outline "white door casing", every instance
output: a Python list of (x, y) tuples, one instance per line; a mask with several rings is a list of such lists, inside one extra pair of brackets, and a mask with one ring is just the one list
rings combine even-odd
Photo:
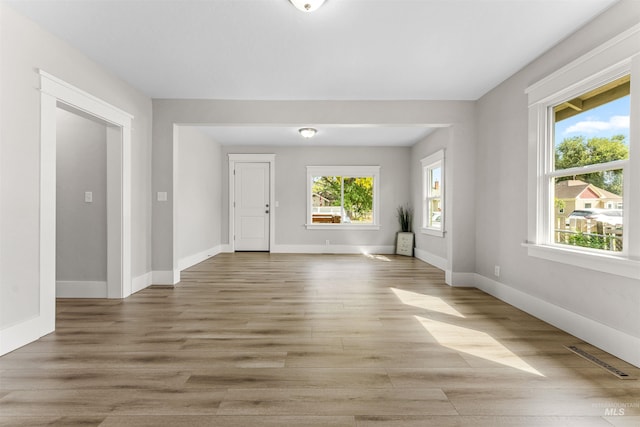
[(229, 239), (231, 251), (271, 251), (274, 246), (274, 224), (275, 220), (274, 199), (274, 180), (275, 158), (274, 154), (255, 154), (229, 154)]
[[(40, 234), (40, 312), (38, 317), (29, 322), (29, 329), (21, 328), (20, 339), (6, 345), (15, 348), (55, 330), (55, 262), (56, 160), (56, 112), (59, 105), (64, 105), (73, 110), (101, 119), (111, 126), (107, 133), (108, 155), (112, 160), (110, 168), (113, 174), (107, 178), (111, 185), (108, 189), (108, 218), (110, 230), (108, 237), (108, 298), (125, 298), (131, 294), (131, 126), (133, 116), (39, 69), (41, 88), (41, 181), (40, 208), (41, 215)], [(4, 343), (2, 351), (6, 351)]]

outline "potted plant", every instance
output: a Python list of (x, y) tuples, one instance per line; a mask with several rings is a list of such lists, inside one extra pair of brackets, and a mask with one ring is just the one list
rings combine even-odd
[(397, 233), (396, 246), (396, 254), (408, 256), (413, 256), (414, 234), (412, 231), (413, 211), (410, 207), (401, 205), (397, 209), (397, 215), (401, 231)]

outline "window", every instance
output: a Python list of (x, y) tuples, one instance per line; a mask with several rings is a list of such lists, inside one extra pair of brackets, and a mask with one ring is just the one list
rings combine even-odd
[(640, 190), (630, 184), (640, 178), (640, 157), (630, 148), (639, 134), (638, 110), (633, 110), (640, 96), (632, 90), (632, 81), (640, 81), (640, 76), (633, 75), (640, 69), (640, 30), (635, 30), (624, 33), (526, 89), (529, 99), (529, 205), (527, 246), (529, 255), (622, 276), (640, 278), (640, 241), (628, 231), (640, 228)]
[(444, 230), (444, 150), (441, 150), (421, 160), (423, 173), (422, 178), (423, 197), (422, 204), (422, 233), (438, 236), (443, 236)]
[(552, 226), (553, 244), (568, 245), (611, 252), (624, 252), (624, 214), (618, 209), (614, 209), (612, 205), (623, 203), (623, 184), (629, 156), (628, 127), (630, 112), (630, 76), (626, 75), (597, 87), (569, 100), (561, 102), (552, 107), (553, 130), (553, 158), (547, 172), (552, 186), (548, 192), (553, 195), (556, 205), (561, 204), (569, 208), (568, 215), (556, 215)]
[(378, 187), (380, 166), (335, 166), (331, 167), (319, 166), (307, 166), (307, 202), (308, 208), (306, 228), (342, 228), (379, 229), (378, 207), (379, 203)]

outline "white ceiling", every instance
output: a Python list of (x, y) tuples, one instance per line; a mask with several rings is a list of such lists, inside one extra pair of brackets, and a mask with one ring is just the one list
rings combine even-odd
[[(316, 12), (308, 14), (298, 11), (286, 0), (21, 0), (1, 0), (80, 50), (152, 98), (185, 98), (263, 100), (475, 100), (613, 4), (617, 0), (329, 0)], [(362, 128), (370, 135), (356, 136), (353, 129), (340, 128), (325, 132), (353, 136), (355, 145), (381, 129)], [(267, 136), (274, 139), (282, 136), (283, 128), (260, 129), (261, 138), (249, 131), (247, 137), (264, 142)], [(390, 132), (409, 134), (416, 128), (391, 128)], [(232, 129), (216, 128), (229, 142)], [(412, 137), (403, 137), (403, 146)], [(335, 139), (336, 146), (345, 143)], [(381, 139), (394, 137), (384, 134)]]

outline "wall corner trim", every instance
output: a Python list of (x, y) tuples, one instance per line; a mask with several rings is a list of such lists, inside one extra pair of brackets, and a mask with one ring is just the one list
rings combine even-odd
[(177, 281), (176, 278), (176, 271), (170, 270), (164, 271), (160, 271), (156, 270), (151, 273), (152, 274), (151, 278), (152, 278), (151, 284), (158, 285), (174, 285), (179, 282), (180, 278), (179, 271), (177, 271)]
[(49, 329), (41, 316), (38, 316), (22, 322), (8, 327), (4, 329), (0, 330), (0, 356), (6, 354), (32, 342), (53, 331), (53, 329)]
[(148, 287), (152, 284), (152, 272), (148, 272), (143, 274), (132, 279), (132, 293), (138, 292)]
[(56, 298), (108, 298), (107, 281), (56, 281)]
[(450, 272), (450, 281), (446, 283), (453, 287), (476, 287), (476, 273), (454, 272)]
[(447, 270), (448, 259), (447, 259), (431, 253), (423, 249), (415, 248), (414, 253), (415, 257), (424, 262), (438, 268), (442, 270)]
[(218, 245), (216, 246), (189, 256), (184, 257), (179, 260), (178, 265), (179, 270), (181, 271), (186, 269), (197, 264), (217, 255), (223, 251), (222, 245)]

